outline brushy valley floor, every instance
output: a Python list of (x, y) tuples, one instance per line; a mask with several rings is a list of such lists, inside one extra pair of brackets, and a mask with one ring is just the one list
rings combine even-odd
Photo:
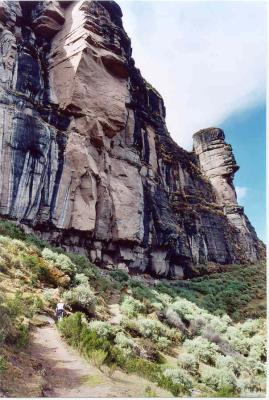
[(33, 332), (46, 323), (44, 316), (53, 317), (56, 302), (61, 296), (69, 307), (68, 314), (57, 326), (59, 333), (67, 345), (71, 347), (98, 371), (98, 379), (91, 375), (88, 396), (103, 380), (112, 379), (116, 373), (131, 377), (141, 377), (148, 382), (141, 396), (150, 397), (160, 396), (159, 388), (174, 396), (213, 397), (264, 397), (266, 377), (266, 269), (264, 264), (244, 266), (232, 265), (224, 267), (213, 265), (203, 267), (202, 276), (183, 281), (158, 280), (146, 275), (129, 276), (126, 272), (120, 270), (108, 271), (102, 270), (90, 263), (86, 257), (67, 253), (61, 249), (53, 247), (33, 235), (27, 235), (17, 226), (7, 221), (0, 221), (0, 396), (13, 397), (45, 396), (46, 379), (47, 373), (31, 352)]

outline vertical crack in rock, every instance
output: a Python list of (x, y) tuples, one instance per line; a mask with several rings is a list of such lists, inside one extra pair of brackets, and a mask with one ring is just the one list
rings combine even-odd
[(194, 135), (194, 152), (188, 152), (179, 147), (171, 138), (165, 123), (165, 109), (162, 97), (142, 76), (132, 57), (131, 42), (123, 28), (121, 8), (113, 1), (39, 2), (0, 1), (0, 211), (3, 216), (16, 220), (42, 237), (73, 251), (86, 252), (93, 262), (101, 266), (112, 265), (135, 271), (146, 271), (159, 276), (182, 278), (191, 276), (193, 266), (211, 261), (224, 264), (252, 262), (264, 257), (264, 247), (237, 201), (233, 183), (233, 176), (237, 169), (231, 147), (224, 142), (224, 133), (218, 128), (203, 129)]

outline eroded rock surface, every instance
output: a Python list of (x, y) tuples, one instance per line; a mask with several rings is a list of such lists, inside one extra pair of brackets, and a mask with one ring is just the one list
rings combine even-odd
[(234, 173), (240, 168), (236, 163), (230, 144), (225, 143), (225, 137), (224, 132), (220, 129), (214, 128), (210, 128), (199, 131), (194, 136), (194, 152), (198, 155), (200, 167), (203, 172), (208, 178), (212, 186), (215, 193), (217, 202), (223, 207), (224, 213), (229, 221), (236, 229), (239, 235), (238, 242), (249, 260), (254, 261), (257, 259), (257, 253), (253, 247), (253, 236), (255, 236), (253, 228), (244, 213), (243, 207), (238, 205), (236, 192), (233, 183)]
[(237, 168), (230, 146), (225, 143), (223, 131), (216, 129), (207, 129), (194, 134), (194, 152), (186, 152), (172, 141), (165, 124), (165, 108), (160, 94), (144, 80), (131, 57), (131, 43), (123, 28), (120, 7), (114, 1), (10, 2), (1, 1), (0, 9), (0, 211), (3, 216), (13, 219), (45, 238), (72, 251), (83, 251), (97, 264), (149, 272), (161, 276), (187, 277), (191, 274), (192, 266), (210, 261), (225, 263), (254, 261), (264, 256), (264, 247), (237, 202), (232, 180)]

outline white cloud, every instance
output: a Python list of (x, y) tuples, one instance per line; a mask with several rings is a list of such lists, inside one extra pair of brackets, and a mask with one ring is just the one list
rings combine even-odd
[(266, 6), (264, 2), (231, 1), (225, 2), (205, 1), (201, 2), (185, 1), (119, 1), (123, 14), (124, 26), (132, 41), (133, 55), (137, 66), (148, 81), (154, 85), (164, 98), (167, 114), (167, 124), (172, 137), (185, 148), (190, 149), (192, 142), (192, 134), (199, 129), (220, 124), (231, 113), (255, 104), (263, 99), (265, 95), (266, 53)]
[(247, 196), (248, 188), (243, 186), (235, 186), (235, 191), (236, 189), (238, 203), (240, 204), (241, 201)]

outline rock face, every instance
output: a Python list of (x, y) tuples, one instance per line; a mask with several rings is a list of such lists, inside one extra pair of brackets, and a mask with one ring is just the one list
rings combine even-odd
[(244, 213), (243, 207), (238, 205), (236, 193), (233, 183), (234, 174), (239, 168), (234, 157), (231, 146), (225, 143), (225, 137), (224, 133), (221, 129), (213, 128), (209, 128), (200, 131), (193, 135), (194, 145), (194, 150), (198, 157), (201, 170), (209, 180), (213, 188), (216, 198), (217, 203), (223, 207), (223, 211), (231, 225), (235, 227), (238, 233), (238, 242), (245, 253), (247, 259), (254, 262), (257, 258), (257, 253), (253, 246), (253, 236), (255, 236), (254, 230), (249, 221)]
[(225, 143), (223, 131), (214, 128), (201, 131), (194, 135), (194, 152), (186, 152), (172, 141), (165, 124), (165, 109), (161, 95), (143, 79), (132, 58), (130, 41), (123, 28), (120, 7), (114, 1), (10, 2), (1, 1), (0, 8), (0, 214), (16, 221), (45, 238), (72, 251), (82, 251), (88, 254), (92, 261), (100, 265), (114, 265), (138, 271), (146, 271), (161, 276), (185, 277), (191, 275), (192, 266), (210, 261), (219, 263), (252, 262), (264, 256), (264, 247), (237, 202), (232, 180), (237, 168), (230, 146)]

